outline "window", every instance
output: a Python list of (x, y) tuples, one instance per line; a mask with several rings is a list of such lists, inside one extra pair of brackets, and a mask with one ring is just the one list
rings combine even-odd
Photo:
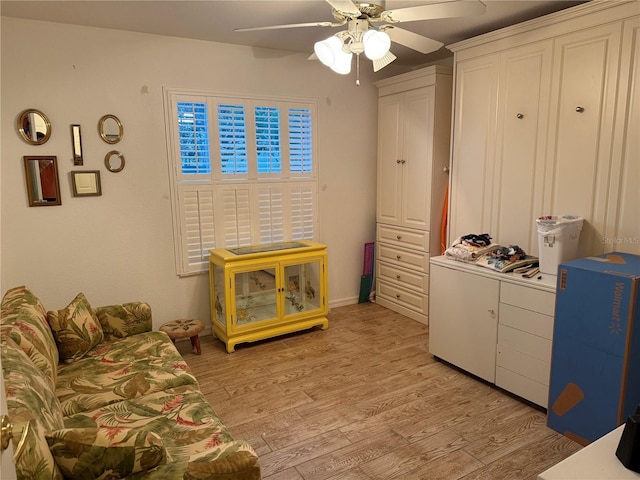
[(199, 95), (166, 89), (165, 93), (170, 172), (177, 271), (180, 276), (208, 271), (208, 249), (293, 240), (309, 239), (318, 240), (317, 206), (317, 162), (315, 154), (314, 135), (316, 104), (314, 100), (285, 99), (264, 99), (203, 94)]

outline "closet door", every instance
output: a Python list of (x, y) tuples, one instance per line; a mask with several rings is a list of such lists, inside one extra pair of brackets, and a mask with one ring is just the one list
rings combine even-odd
[(430, 230), (430, 222), (432, 171), (434, 101), (435, 103), (435, 86), (431, 86), (409, 91), (405, 95), (403, 122), (403, 144), (402, 167), (403, 181), (401, 190), (402, 226), (423, 230)]
[(584, 217), (586, 221), (581, 233), (578, 256), (602, 253), (605, 248), (602, 239), (605, 227), (611, 154), (621, 30), (621, 22), (588, 29), (558, 37), (555, 44), (551, 104), (553, 109), (550, 119), (546, 185), (551, 187), (545, 193), (544, 207), (547, 214), (572, 214)]
[(493, 194), (493, 215), (490, 232), (496, 242), (504, 244), (517, 244), (529, 253), (537, 253), (537, 231), (535, 219), (542, 214), (542, 186), (544, 179), (544, 163), (548, 120), (553, 42), (549, 40), (510, 50), (502, 54), (500, 74), (498, 105), (496, 164)]
[(622, 59), (618, 95), (618, 114), (616, 119), (608, 212), (608, 226), (604, 240), (605, 252), (618, 251), (640, 255), (640, 106), (640, 17), (625, 21), (621, 54)]
[(491, 217), (491, 197), (493, 189), (497, 98), (500, 56), (495, 54), (459, 62), (456, 67), (453, 145), (451, 180), (449, 234), (449, 243), (459, 236), (470, 233), (478, 233), (489, 232)]
[(377, 183), (377, 222), (394, 225), (401, 225), (401, 210), (400, 195), (403, 169), (400, 162), (402, 153), (402, 126), (403, 100), (404, 94), (403, 93), (381, 97), (378, 103), (378, 150)]

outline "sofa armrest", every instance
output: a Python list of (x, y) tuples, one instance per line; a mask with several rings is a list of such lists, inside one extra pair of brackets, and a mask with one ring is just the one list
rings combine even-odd
[(117, 338), (122, 338), (141, 333), (152, 331), (152, 318), (150, 305), (144, 302), (130, 302), (125, 304), (96, 307), (96, 314), (102, 327), (105, 341), (111, 341)]

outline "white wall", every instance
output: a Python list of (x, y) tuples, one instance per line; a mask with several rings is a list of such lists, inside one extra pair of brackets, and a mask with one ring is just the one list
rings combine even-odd
[[(376, 89), (370, 75), (363, 71), (362, 86), (356, 88), (354, 76), (343, 77), (308, 59), (307, 55), (160, 36), (2, 17), (1, 141), (1, 283), (4, 290), (24, 283), (36, 292), (48, 309), (63, 307), (81, 290), (94, 306), (137, 300), (146, 300), (152, 305), (155, 328), (171, 318), (209, 318), (208, 276), (202, 275), (180, 279), (175, 272), (162, 91), (163, 86), (199, 89), (218, 92), (318, 97), (321, 241), (329, 245), (329, 297), (331, 306), (357, 302), (362, 264), (363, 243), (375, 238)], [(23, 155), (55, 155), (58, 159), (62, 198), (62, 206), (28, 208), (22, 159)], [(42, 146), (29, 146), (17, 136), (14, 119), (26, 107), (42, 110), (52, 122), (52, 138)], [(103, 196), (73, 198), (68, 174), (73, 169), (101, 170)], [(124, 124), (124, 139), (111, 147), (98, 137), (97, 120), (106, 113), (116, 114)], [(73, 168), (70, 131), (70, 124), (81, 124), (85, 166)], [(104, 169), (103, 158), (114, 146), (126, 156), (126, 168), (116, 175)]]

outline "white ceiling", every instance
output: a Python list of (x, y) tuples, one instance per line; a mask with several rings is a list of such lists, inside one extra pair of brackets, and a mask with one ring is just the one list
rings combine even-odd
[[(335, 20), (331, 14), (331, 8), (324, 0), (199, 0), (158, 1), (118, 0), (107, 1), (97, 0), (71, 1), (48, 0), (40, 1), (15, 1), (1, 0), (0, 13), (5, 16), (131, 31), (298, 52), (313, 53), (313, 43), (347, 27), (310, 27), (248, 32), (233, 32), (235, 28)], [(483, 33), (569, 7), (584, 2), (564, 0), (556, 1), (536, 0), (483, 0), (487, 7), (485, 15), (400, 23), (401, 28), (441, 41), (446, 45)], [(391, 50), (399, 58), (393, 63), (410, 68), (451, 56), (445, 47), (436, 52), (424, 55), (394, 43)], [(388, 10), (432, 3), (428, 1), (380, 0)]]

